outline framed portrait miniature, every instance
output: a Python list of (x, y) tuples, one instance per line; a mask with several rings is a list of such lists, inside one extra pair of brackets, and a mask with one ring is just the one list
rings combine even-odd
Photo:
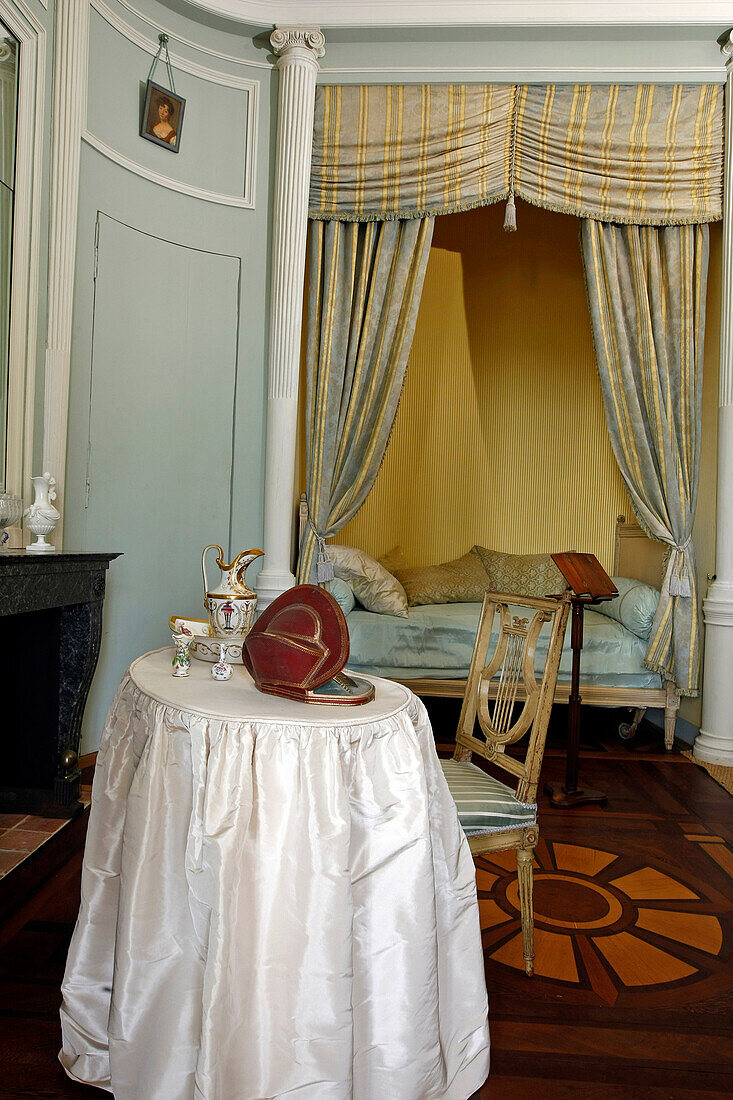
[(142, 137), (173, 152), (179, 152), (185, 102), (184, 98), (148, 79), (140, 133)]

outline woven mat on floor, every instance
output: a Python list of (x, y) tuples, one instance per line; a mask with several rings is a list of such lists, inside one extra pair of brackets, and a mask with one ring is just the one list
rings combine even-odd
[(733, 796), (733, 767), (728, 766), (712, 764), (698, 760), (693, 756), (692, 750), (683, 750), (682, 755), (702, 767), (729, 793)]

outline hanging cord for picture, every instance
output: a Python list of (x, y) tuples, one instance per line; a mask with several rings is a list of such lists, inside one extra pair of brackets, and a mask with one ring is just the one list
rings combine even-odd
[(148, 81), (152, 80), (157, 65), (159, 61), (164, 60), (167, 70), (171, 93), (172, 91), (175, 95), (175, 88), (171, 63), (168, 48), (169, 35), (161, 32), (158, 37), (159, 41), (159, 45), (158, 50), (153, 59), (148, 76)]
[(517, 135), (518, 127), (519, 85), (513, 85), (512, 92), (513, 115), (510, 157), (509, 192), (505, 211), (504, 230), (508, 232), (513, 232), (517, 229), (515, 200), (514, 195)]

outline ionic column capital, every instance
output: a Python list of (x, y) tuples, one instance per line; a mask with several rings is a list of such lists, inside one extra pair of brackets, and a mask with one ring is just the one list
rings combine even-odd
[(281, 68), (294, 61), (306, 61), (318, 69), (318, 59), (325, 54), (325, 36), (318, 26), (276, 26), (270, 37), (270, 42), (274, 52), (278, 55), (277, 67)]
[(717, 40), (724, 58), (728, 75), (733, 72), (733, 28), (730, 28), (721, 35)]

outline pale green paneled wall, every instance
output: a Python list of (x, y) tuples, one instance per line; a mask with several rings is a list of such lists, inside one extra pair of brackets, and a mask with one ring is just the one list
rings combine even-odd
[[(148, 171), (209, 193), (244, 196), (247, 154), (253, 156), (254, 210), (180, 193), (118, 164), (85, 140), (82, 148), (65, 502), (65, 548), (122, 550), (126, 556), (112, 564), (102, 653), (85, 717), (82, 751), (96, 749), (104, 716), (126, 664), (134, 655), (169, 642), (168, 614), (200, 615), (200, 551), (207, 542), (220, 542), (228, 551), (261, 544), (271, 158), (271, 67), (243, 32), (218, 30), (210, 52), (193, 49), (179, 39), (206, 40), (198, 24), (147, 0), (136, 0), (134, 7), (151, 21), (135, 16), (128, 5), (109, 0), (91, 11), (87, 128), (92, 138)], [(169, 47), (196, 71), (173, 70), (177, 91), (187, 98), (180, 155), (152, 145), (137, 136), (139, 92), (152, 60), (139, 39), (157, 40), (157, 28), (178, 34)], [(247, 98), (252, 92), (231, 81), (259, 82), (255, 146), (247, 139)], [(260, 64), (239, 64), (226, 58), (253, 56)], [(195, 349), (182, 361), (182, 348)]]

